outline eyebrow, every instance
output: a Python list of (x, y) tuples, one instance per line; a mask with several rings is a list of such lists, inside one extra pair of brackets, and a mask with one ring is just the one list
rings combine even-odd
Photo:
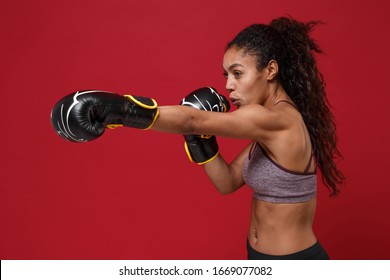
[(231, 65), (228, 67), (228, 69), (230, 72), (233, 68), (241, 66), (239, 67), (243, 67), (243, 65), (238, 63), (235, 63)]

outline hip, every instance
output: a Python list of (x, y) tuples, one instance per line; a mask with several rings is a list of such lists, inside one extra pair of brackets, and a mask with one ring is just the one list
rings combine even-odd
[(254, 249), (250, 244), (247, 238), (247, 254), (248, 260), (328, 260), (330, 259), (328, 254), (318, 240), (312, 245), (305, 249), (294, 253), (283, 255), (274, 255), (262, 253)]

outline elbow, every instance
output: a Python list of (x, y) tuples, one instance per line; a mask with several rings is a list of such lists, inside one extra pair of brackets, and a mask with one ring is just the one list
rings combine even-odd
[(232, 191), (224, 191), (226, 190), (222, 191), (219, 190), (219, 194), (223, 196), (229, 195), (230, 194), (234, 192)]
[[(208, 172), (209, 178), (217, 191), (222, 195), (228, 195), (233, 193), (238, 190), (238, 189), (244, 185), (244, 183), (237, 180), (233, 174), (232, 170), (228, 171), (225, 168), (225, 172), (219, 170), (223, 170), (220, 165), (216, 165), (214, 171), (215, 173)], [(230, 166), (226, 165), (229, 170)], [(222, 159), (224, 158), (220, 157), (218, 158), (224, 160)]]
[(236, 189), (233, 188), (221, 187), (216, 186), (216, 188), (219, 193), (220, 194), (224, 196), (226, 195), (233, 194), (231, 193), (235, 192)]

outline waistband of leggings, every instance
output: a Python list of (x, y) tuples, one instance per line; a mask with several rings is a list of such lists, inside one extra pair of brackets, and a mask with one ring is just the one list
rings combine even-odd
[(270, 258), (274, 257), (299, 258), (305, 258), (314, 255), (323, 250), (323, 248), (319, 241), (316, 242), (316, 243), (309, 247), (305, 249), (291, 254), (283, 255), (271, 255), (262, 253), (257, 251), (253, 248), (251, 246), (249, 243), (249, 241), (247, 238), (247, 243), (248, 249), (252, 250), (254, 253), (259, 254), (265, 257), (270, 257)]

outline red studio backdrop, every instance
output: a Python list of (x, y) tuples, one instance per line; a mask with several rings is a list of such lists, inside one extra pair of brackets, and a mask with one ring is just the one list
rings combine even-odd
[[(240, 30), (253, 22), (267, 23), (275, 17), (290, 15), (301, 21), (318, 20), (325, 21), (312, 34), (325, 53), (316, 57), (327, 82), (327, 92), (337, 121), (339, 146), (345, 158), (338, 163), (347, 177), (347, 182), (338, 198), (330, 198), (325, 187), (319, 182), (318, 206), (314, 227), (317, 236), (333, 259), (390, 259), (390, 183), (388, 171), (389, 163), (389, 96), (387, 87), (389, 58), (389, 1), (297, 0), (293, 1), (225, 0), (210, 1), (150, 0), (141, 1), (123, 0), (31, 0), (1, 0), (0, 5), (1, 54), (0, 82), (2, 101), (0, 116), (1, 127), (0, 212), (0, 259), (244, 259), (246, 255), (245, 245), (249, 216), (251, 193), (247, 186), (228, 196), (220, 195), (209, 182), (202, 168), (189, 162), (183, 148), (183, 136), (125, 128), (106, 131), (104, 136), (93, 142), (81, 144), (66, 142), (56, 135), (50, 124), (50, 112), (53, 105), (66, 94), (83, 89), (98, 89), (154, 97), (160, 105), (178, 104), (185, 95), (196, 88), (209, 85), (226, 95), (221, 65), (225, 45)], [(229, 162), (249, 141), (219, 138), (221, 152)]]

